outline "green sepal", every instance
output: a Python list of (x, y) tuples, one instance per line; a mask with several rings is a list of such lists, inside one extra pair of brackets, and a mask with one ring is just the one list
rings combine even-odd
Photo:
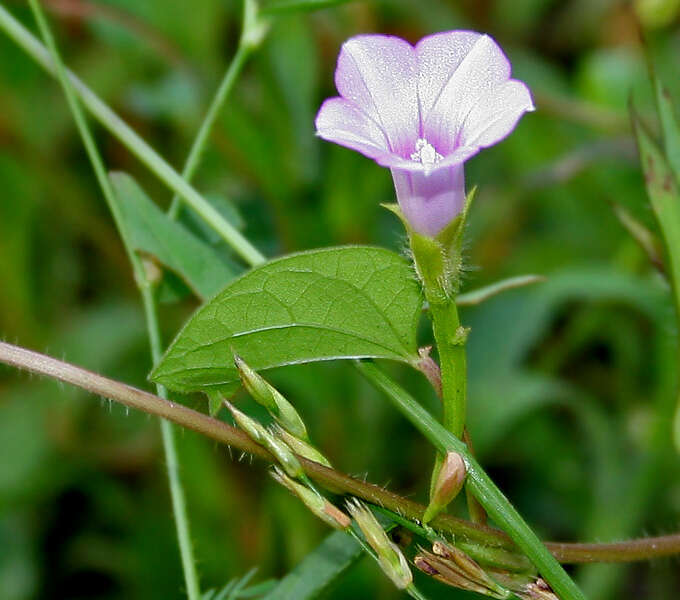
[(409, 232), (410, 244), (418, 274), (421, 279), (426, 298), (430, 304), (440, 304), (446, 302), (451, 297), (454, 288), (451, 279), (452, 274), (456, 276), (452, 271), (451, 266), (446, 248), (434, 238), (427, 237), (414, 232)]
[(430, 304), (443, 304), (451, 301), (459, 291), (463, 262), (462, 251), (464, 232), (470, 207), (476, 191), (474, 187), (467, 196), (463, 210), (455, 219), (434, 237), (426, 236), (416, 232), (412, 229), (396, 205), (384, 205), (401, 219), (408, 233), (411, 247), (418, 274), (422, 282), (426, 298)]
[(435, 237), (439, 241), (446, 247), (451, 249), (455, 248), (460, 253), (462, 247), (463, 235), (470, 208), (476, 194), (477, 188), (475, 185), (467, 195), (462, 212), (446, 227)]

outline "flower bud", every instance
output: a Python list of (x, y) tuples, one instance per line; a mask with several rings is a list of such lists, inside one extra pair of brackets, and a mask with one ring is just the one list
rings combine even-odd
[(448, 545), (441, 541), (433, 542), (432, 550), (433, 554), (453, 563), (463, 572), (472, 579), (492, 586), (494, 583), (481, 566), (463, 551), (457, 548)]
[(298, 459), (289, 447), (283, 442), (268, 432), (266, 432), (266, 436), (264, 440), (265, 447), (276, 457), (277, 461), (289, 476), (298, 479), (304, 477), (304, 471)]
[(236, 423), (251, 439), (271, 452), (275, 457), (277, 461), (289, 476), (295, 478), (299, 478), (304, 476), (304, 472), (299, 461), (291, 450), (284, 442), (277, 438), (269, 432), (261, 424), (237, 409), (225, 399), (224, 403), (230, 411)]
[(465, 480), (466, 474), (466, 465), (461, 455), (456, 452), (448, 452), (444, 458), (432, 490), (430, 501), (423, 517), (423, 523), (428, 523), (452, 501), (457, 496), (461, 489)]
[(273, 430), (274, 435), (279, 438), (284, 442), (297, 454), (312, 461), (316, 462), (330, 468), (332, 467), (331, 463), (328, 460), (320, 451), (310, 444), (292, 435), (280, 426), (275, 426)]
[(520, 600), (559, 600), (548, 584), (542, 578), (527, 574), (513, 573), (506, 571), (500, 571), (494, 570), (492, 576), (515, 594)]
[(397, 545), (390, 540), (384, 530), (370, 510), (357, 500), (347, 502), (347, 508), (361, 530), (372, 549), (376, 552), (379, 564), (384, 572), (398, 589), (404, 589), (412, 585), (413, 577), (405, 557)]
[(388, 557), (378, 555), (378, 561), (383, 571), (390, 579), (397, 588), (401, 590), (408, 588), (413, 582), (413, 577), (407, 561), (400, 549), (394, 543), (390, 542), (394, 552)]
[(229, 410), (237, 425), (257, 444), (264, 445), (264, 440), (267, 435), (267, 432), (264, 426), (233, 406), (230, 402), (223, 400), (224, 404)]
[(468, 579), (465, 575), (446, 565), (429, 553), (425, 553), (415, 557), (414, 562), (415, 566), (420, 570), (440, 582), (450, 586), (484, 595), (488, 595), (495, 598), (507, 598), (508, 596), (499, 596), (494, 593), (490, 593), (486, 587)]
[(521, 590), (516, 592), (518, 596), (524, 600), (559, 600), (557, 596), (543, 579), (539, 578), (534, 582), (527, 585)]
[(241, 357), (235, 354), (234, 362), (246, 391), (259, 403), (267, 409), (275, 420), (286, 430), (294, 436), (303, 440), (308, 440), (308, 435), (304, 422), (296, 410), (285, 397), (254, 370), (244, 362)]
[(438, 542), (435, 542), (432, 553), (421, 549), (420, 553), (414, 558), (414, 563), (418, 569), (445, 584), (462, 589), (500, 599), (505, 599), (511, 597), (511, 592), (496, 582), (476, 563), (461, 551)]
[(343, 512), (324, 498), (307, 487), (295, 481), (289, 477), (279, 469), (275, 468), (271, 474), (276, 481), (285, 487), (301, 500), (310, 510), (314, 514), (330, 526), (336, 529), (346, 530), (351, 524), (350, 518)]

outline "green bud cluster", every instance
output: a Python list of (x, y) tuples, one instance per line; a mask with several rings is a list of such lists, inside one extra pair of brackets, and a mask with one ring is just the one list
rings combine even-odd
[(279, 425), (295, 437), (305, 441), (309, 439), (305, 424), (296, 410), (285, 397), (254, 370), (238, 355), (234, 355), (234, 362), (246, 391), (251, 395), (253, 399), (266, 408)]
[(306, 441), (298, 438), (291, 434), (280, 426), (276, 425), (272, 429), (274, 435), (279, 438), (285, 443), (298, 455), (323, 465), (329, 468), (332, 468), (330, 461), (315, 447)]
[(451, 501), (456, 497), (462, 488), (467, 474), (466, 466), (462, 456), (456, 452), (448, 452), (444, 458), (433, 486), (429, 504), (423, 518), (423, 523), (425, 524), (432, 520), (437, 514), (446, 508)]
[(361, 530), (371, 548), (375, 551), (378, 562), (385, 573), (398, 589), (405, 589), (412, 585), (413, 579), (412, 574), (405, 557), (397, 545), (390, 540), (384, 530), (371, 511), (362, 503), (356, 500), (347, 502), (347, 508)]
[(474, 592), (499, 599), (513, 598), (513, 593), (508, 589), (498, 583), (477, 563), (461, 550), (439, 541), (433, 544), (431, 552), (421, 549), (420, 553), (414, 558), (414, 564), (418, 569), (445, 584), (465, 590)]
[(351, 524), (350, 518), (343, 512), (322, 496), (304, 485), (293, 480), (278, 468), (274, 468), (271, 474), (276, 481), (285, 487), (301, 500), (311, 512), (327, 524), (336, 529), (345, 530), (349, 528)]
[(272, 453), (285, 472), (291, 477), (296, 478), (304, 478), (305, 474), (299, 461), (293, 452), (284, 442), (273, 435), (262, 425), (258, 422), (237, 409), (230, 403), (224, 399), (224, 403), (231, 413), (237, 425), (254, 441), (264, 447)]

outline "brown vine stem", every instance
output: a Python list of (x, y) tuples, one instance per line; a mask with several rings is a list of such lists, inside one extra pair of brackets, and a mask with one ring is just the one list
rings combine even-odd
[[(239, 430), (225, 423), (182, 405), (57, 359), (11, 344), (0, 342), (0, 362), (11, 366), (72, 384), (90, 392), (138, 410), (167, 419), (179, 425), (267, 461), (272, 461), (274, 457)], [(680, 533), (614, 543), (595, 544), (583, 543), (546, 543), (547, 547), (561, 563), (610, 562), (629, 562), (680, 554)], [(328, 489), (336, 493), (351, 494), (413, 520), (420, 520), (425, 510), (424, 506), (376, 485), (356, 479), (346, 474), (300, 457), (300, 461), (309, 476)], [(444, 514), (437, 517), (431, 524), (435, 529), (451, 534), (469, 542), (513, 550), (514, 546), (509, 537), (497, 529), (473, 523)]]

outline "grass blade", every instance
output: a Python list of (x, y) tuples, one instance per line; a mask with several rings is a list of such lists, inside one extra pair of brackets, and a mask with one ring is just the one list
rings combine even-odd
[(306, 556), (300, 564), (281, 580), (277, 586), (261, 600), (310, 600), (317, 597), (332, 586), (360, 557), (363, 551), (359, 544), (345, 532), (336, 531), (329, 535), (313, 552)]

